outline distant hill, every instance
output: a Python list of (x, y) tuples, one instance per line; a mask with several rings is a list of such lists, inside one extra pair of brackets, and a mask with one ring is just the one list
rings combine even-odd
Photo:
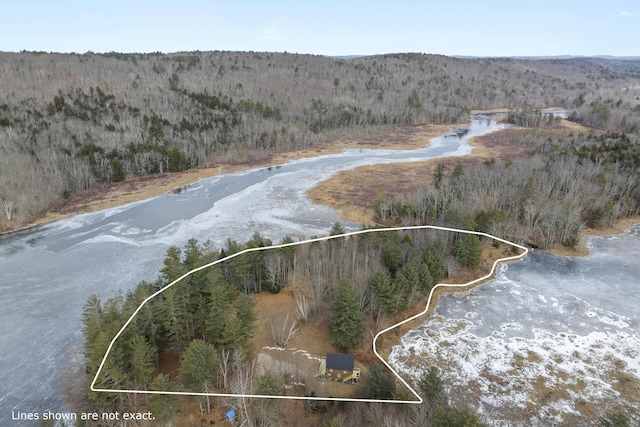
[(370, 126), (394, 126), (428, 122), (458, 122), (466, 120), (471, 109), (561, 106), (576, 110), (575, 118), (585, 123), (632, 132), (639, 116), (625, 113), (637, 107), (634, 90), (622, 90), (637, 85), (637, 62), (605, 59), (542, 59), (482, 58), (464, 59), (443, 56), (407, 53), (341, 58), (281, 53), (236, 52), (196, 52), (132, 54), (119, 53), (51, 54), (36, 52), (17, 53), (0, 53), (0, 182), (0, 229), (15, 227), (40, 214), (57, 198), (131, 176), (178, 171), (224, 161), (243, 161), (264, 157), (268, 153), (314, 146), (346, 132)]
[(453, 57), (464, 59), (476, 59), (499, 58), (506, 58), (520, 60), (559, 60), (582, 59), (602, 59), (624, 61), (635, 61), (640, 60), (640, 56), (623, 56), (601, 55), (590, 56), (574, 55), (562, 55), (540, 56), (517, 56), (495, 57), (484, 57), (472, 56), (454, 55)]

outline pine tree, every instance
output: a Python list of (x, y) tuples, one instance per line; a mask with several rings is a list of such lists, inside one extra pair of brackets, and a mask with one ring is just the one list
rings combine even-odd
[(432, 425), (439, 427), (476, 427), (487, 426), (487, 424), (482, 423), (478, 415), (474, 409), (465, 405), (461, 407), (445, 406), (440, 406), (436, 407), (432, 416)]
[(395, 391), (396, 387), (393, 377), (388, 373), (387, 369), (378, 363), (374, 363), (370, 368), (367, 378), (367, 387), (369, 390), (371, 398), (378, 399), (392, 399)]
[(398, 244), (394, 241), (388, 241), (382, 246), (381, 253), (381, 260), (382, 264), (386, 267), (393, 277), (402, 264), (403, 260), (403, 254), (401, 249)]
[(83, 327), (82, 332), (85, 339), (85, 347), (88, 348), (92, 347), (98, 334), (104, 328), (104, 321), (102, 313), (102, 309), (100, 301), (97, 295), (93, 294), (88, 298), (87, 303), (83, 306), (82, 319)]
[(130, 353), (131, 375), (133, 380), (137, 382), (137, 384), (147, 385), (151, 380), (155, 367), (155, 352), (144, 337), (141, 335), (134, 335), (130, 341), (129, 339)]
[(454, 246), (453, 254), (458, 262), (465, 267), (475, 268), (479, 266), (481, 262), (482, 248), (479, 238), (473, 234), (467, 234), (462, 238), (457, 240)]
[(424, 296), (427, 296), (435, 284), (427, 264), (423, 262), (419, 265), (418, 269), (418, 273), (420, 284), (419, 286), (420, 290)]
[(440, 403), (442, 399), (443, 387), (443, 382), (439, 375), (439, 371), (437, 367), (433, 366), (427, 371), (422, 374), (418, 382), (418, 386), (425, 401), (432, 405)]
[(180, 249), (175, 246), (171, 246), (167, 251), (164, 262), (164, 266), (160, 271), (163, 278), (167, 284), (172, 282), (181, 276), (185, 273), (183, 265), (181, 259), (182, 253)]
[(598, 423), (598, 427), (630, 427), (631, 423), (630, 418), (626, 415), (620, 412), (608, 412), (601, 416)]
[[(217, 354), (213, 346), (201, 340), (193, 340), (186, 349), (183, 356), (181, 370), (181, 375), (183, 383), (193, 391), (198, 392), (207, 393), (211, 391), (217, 376), (217, 363), (218, 359)], [(207, 410), (210, 410), (209, 396), (206, 396), (207, 406)]]
[(221, 343), (225, 348), (230, 349), (241, 348), (242, 350), (246, 350), (248, 346), (247, 337), (246, 333), (243, 329), (243, 325), (241, 320), (236, 315), (232, 315), (228, 320), (222, 333)]
[(247, 294), (240, 294), (235, 301), (233, 305), (233, 310), (228, 317), (222, 333), (221, 344), (229, 349), (240, 348), (246, 353), (250, 352), (253, 337), (253, 333), (256, 317), (254, 311), (255, 303)]
[(253, 337), (253, 331), (256, 318), (255, 311), (254, 313), (255, 304), (254, 300), (249, 296), (245, 294), (240, 294), (236, 299), (234, 304), (236, 311), (236, 315), (240, 320), (242, 324), (243, 329), (245, 330), (249, 337)]
[(256, 394), (263, 395), (268, 395), (279, 396), (283, 395), (284, 389), (284, 385), (282, 379), (276, 376), (270, 371), (266, 371), (257, 377), (256, 382)]
[(452, 178), (458, 178), (464, 175), (465, 174), (463, 165), (460, 163), (458, 163), (455, 167), (451, 175)]
[(445, 174), (445, 167), (443, 163), (439, 163), (436, 167), (436, 171), (434, 173), (433, 178), (433, 182), (436, 188), (439, 188), (441, 182), (446, 175)]
[(364, 341), (364, 314), (361, 310), (358, 297), (357, 292), (348, 279), (340, 279), (333, 303), (331, 304), (330, 319), (330, 330), (332, 337), (332, 342), (344, 351), (348, 352), (358, 347)]
[[(156, 422), (160, 425), (169, 426), (173, 425), (173, 419), (181, 406), (174, 396), (159, 394), (153, 394), (149, 396), (149, 407), (152, 412)], [(174, 392), (177, 391), (177, 387), (169, 375), (159, 374), (153, 381), (151, 384), (150, 389), (156, 391)]]
[(332, 236), (338, 235), (345, 234), (345, 231), (341, 224), (339, 222), (335, 222), (330, 231), (329, 235)]
[(182, 353), (188, 344), (190, 335), (189, 327), (184, 305), (181, 304), (180, 296), (175, 286), (165, 290), (162, 294), (162, 299), (158, 305), (158, 315), (161, 320), (163, 330), (166, 332), (165, 339), (167, 343), (167, 350), (178, 353)]
[(407, 276), (399, 273), (393, 281), (393, 286), (396, 291), (396, 307), (397, 311), (401, 311), (406, 308), (411, 290), (411, 284), (407, 278)]
[(423, 255), (423, 260), (428, 267), (434, 283), (439, 282), (444, 276), (443, 259), (444, 247), (444, 243), (442, 239), (438, 239), (426, 249)]
[(382, 270), (377, 270), (371, 277), (369, 281), (369, 285), (374, 294), (378, 304), (383, 308), (384, 312), (388, 315), (394, 314), (396, 310), (396, 299), (395, 288), (388, 274)]
[(205, 330), (208, 341), (218, 344), (222, 342), (222, 334), (227, 320), (231, 313), (231, 306), (233, 298), (233, 288), (222, 280), (214, 284), (211, 290), (211, 297), (210, 310), (205, 322)]

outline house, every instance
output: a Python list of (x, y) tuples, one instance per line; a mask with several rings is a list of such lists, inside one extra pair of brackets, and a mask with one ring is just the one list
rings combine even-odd
[(353, 383), (358, 382), (360, 375), (360, 369), (355, 367), (355, 356), (342, 354), (327, 353), (327, 356), (321, 359), (319, 373), (317, 377), (321, 379), (326, 379), (346, 383)]

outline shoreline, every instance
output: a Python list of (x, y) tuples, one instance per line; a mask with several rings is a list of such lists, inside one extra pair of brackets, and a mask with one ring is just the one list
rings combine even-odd
[(316, 147), (271, 154), (262, 159), (236, 163), (219, 163), (214, 166), (196, 168), (181, 172), (150, 175), (141, 177), (127, 178), (124, 182), (108, 184), (71, 195), (67, 200), (59, 199), (49, 210), (20, 228), (3, 231), (0, 236), (7, 235), (59, 220), (82, 214), (90, 213), (156, 197), (193, 184), (202, 179), (210, 178), (222, 174), (229, 174), (252, 169), (282, 165), (294, 160), (325, 155), (342, 153), (344, 149), (355, 148), (404, 150), (421, 148), (428, 145), (430, 139), (449, 133), (455, 128), (468, 124), (424, 124), (366, 130), (364, 137), (358, 137), (349, 133), (332, 141)]
[(590, 255), (590, 251), (586, 244), (587, 239), (591, 237), (597, 237), (614, 236), (623, 234), (640, 223), (640, 216), (636, 216), (634, 217), (623, 218), (616, 220), (613, 224), (598, 229), (586, 228), (580, 231), (579, 244), (574, 248), (561, 246), (557, 245), (549, 249), (543, 250), (542, 251), (561, 256), (572, 257), (581, 257)]

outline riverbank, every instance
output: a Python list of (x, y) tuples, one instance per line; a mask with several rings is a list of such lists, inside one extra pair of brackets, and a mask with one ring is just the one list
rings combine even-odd
[(345, 148), (407, 150), (421, 148), (428, 145), (430, 139), (449, 133), (455, 128), (467, 126), (464, 124), (424, 124), (421, 125), (367, 129), (360, 134), (351, 133), (318, 147), (273, 154), (263, 159), (237, 163), (218, 163), (211, 167), (199, 168), (177, 173), (152, 175), (140, 177), (130, 177), (123, 182), (110, 184), (75, 194), (66, 199), (60, 199), (49, 211), (25, 226), (27, 227), (50, 222), (80, 214), (94, 212), (158, 196), (194, 183), (201, 179), (208, 178), (221, 174), (228, 174), (250, 169), (280, 165), (299, 159), (341, 153)]
[(501, 245), (497, 248), (491, 245), (483, 246), (481, 265), (475, 269), (464, 268), (441, 280), (438, 287), (434, 291), (430, 301), (421, 301), (390, 319), (387, 326), (397, 324), (422, 312), (422, 315), (381, 335), (376, 343), (377, 351), (385, 360), (389, 361), (389, 356), (393, 349), (409, 331), (419, 328), (434, 312), (437, 306), (439, 297), (444, 294), (451, 293), (462, 295), (468, 293), (474, 288), (494, 279), (496, 273), (493, 269), (496, 261), (515, 256), (511, 251), (512, 245)]
[(621, 234), (632, 227), (640, 223), (640, 217), (635, 216), (628, 218), (623, 218), (615, 221), (612, 225), (594, 229), (590, 228), (583, 229), (580, 234), (579, 243), (576, 247), (568, 247), (557, 245), (545, 251), (558, 255), (563, 256), (578, 257), (587, 256), (591, 253), (586, 245), (587, 238), (591, 236), (611, 236)]
[(417, 162), (384, 164), (363, 166), (350, 170), (342, 171), (308, 191), (307, 195), (311, 201), (317, 204), (327, 205), (339, 211), (341, 220), (359, 223), (372, 223), (374, 215), (375, 203), (396, 195), (408, 195), (431, 184), (437, 164), (445, 165), (445, 173), (450, 174), (458, 163), (466, 168), (493, 159), (507, 160), (526, 155), (536, 147), (524, 144), (516, 145), (512, 144), (509, 135), (518, 131), (518, 127), (500, 130), (480, 137), (471, 138), (468, 143), (474, 148), (471, 154), (464, 156), (453, 156)]
[[(478, 137), (471, 138), (468, 143), (474, 148), (471, 154), (461, 157), (454, 156), (417, 162), (371, 165), (363, 166), (350, 170), (342, 171), (307, 192), (309, 199), (316, 204), (327, 205), (340, 212), (340, 220), (366, 224), (374, 221), (375, 205), (397, 195), (409, 196), (421, 188), (429, 186), (432, 182), (437, 165), (444, 164), (446, 174), (450, 174), (458, 163), (465, 167), (485, 162), (492, 159), (508, 160), (528, 155), (537, 146), (522, 144), (514, 144), (523, 128), (511, 127)], [(563, 256), (585, 256), (590, 253), (586, 245), (586, 237), (593, 235), (611, 235), (620, 234), (629, 228), (640, 222), (640, 217), (620, 219), (610, 226), (595, 229), (583, 228), (577, 247), (568, 247), (556, 245), (545, 251)], [(568, 134), (578, 132), (598, 132), (595, 130), (563, 119), (560, 126), (553, 130)], [(494, 114), (503, 113), (507, 110), (494, 110)]]

